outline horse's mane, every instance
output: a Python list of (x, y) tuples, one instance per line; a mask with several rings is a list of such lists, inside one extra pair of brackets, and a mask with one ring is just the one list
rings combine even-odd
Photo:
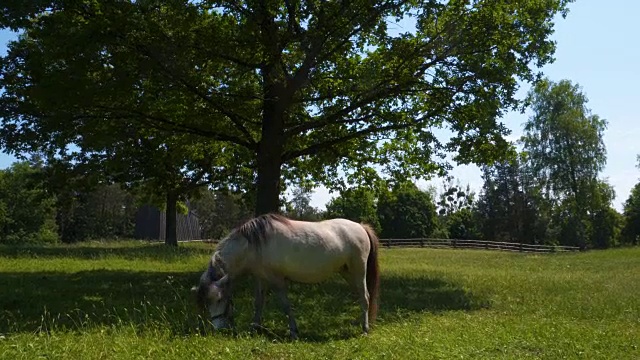
[(251, 247), (259, 247), (264, 242), (266, 238), (273, 229), (275, 224), (278, 223), (289, 225), (291, 220), (282, 215), (272, 213), (257, 216), (247, 221), (233, 230), (230, 235), (239, 235), (247, 239)]

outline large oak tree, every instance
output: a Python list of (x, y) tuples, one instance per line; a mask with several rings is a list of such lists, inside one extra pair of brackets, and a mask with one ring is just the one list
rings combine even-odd
[[(2, 145), (11, 150), (26, 145), (39, 149), (64, 148), (72, 143), (82, 149), (90, 139), (141, 138), (143, 134), (121, 131), (124, 122), (173, 134), (191, 134), (194, 142), (217, 141), (221, 149), (210, 155), (218, 169), (238, 164), (247, 170), (244, 181), (255, 183), (257, 214), (278, 210), (283, 180), (308, 179), (334, 187), (338, 182), (340, 168), (357, 177), (371, 173), (371, 164), (379, 164), (388, 173), (399, 177), (428, 175), (443, 165), (439, 156), (446, 151), (456, 151), (456, 162), (486, 163), (501, 157), (509, 146), (503, 137), (509, 131), (497, 121), (504, 111), (520, 105), (515, 97), (519, 81), (534, 81), (537, 74), (531, 67), (550, 63), (556, 45), (550, 39), (556, 14), (566, 14), (569, 0), (520, 1), (499, 0), (257, 1), (147, 0), (131, 1), (109, 0), (4, 0), (0, 25), (24, 31), (19, 40), (10, 44), (8, 55), (1, 60)], [(416, 31), (392, 32), (393, 19), (410, 18)], [(454, 134), (448, 143), (440, 143), (432, 131), (447, 126)], [(234, 154), (232, 165), (217, 159), (222, 149)], [(91, 149), (99, 154), (107, 150)]]

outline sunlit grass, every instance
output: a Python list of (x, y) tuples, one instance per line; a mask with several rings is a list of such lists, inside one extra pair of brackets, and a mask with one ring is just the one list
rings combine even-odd
[(298, 322), (301, 339), (295, 343), (288, 340), (286, 322), (275, 297), (269, 296), (265, 316), (268, 334), (253, 335), (248, 326), (252, 312), (251, 280), (240, 282), (235, 302), (238, 328), (237, 334), (212, 333), (196, 312), (189, 290), (196, 282), (212, 250), (212, 245), (199, 243), (182, 244), (177, 250), (156, 244), (126, 242), (43, 247), (0, 247), (0, 359), (36, 358), (101, 359), (105, 358), (184, 359), (308, 358), (365, 359), (539, 358), (631, 359), (640, 357), (640, 249), (620, 249), (588, 253), (532, 255), (469, 250), (417, 249), (381, 249), (382, 291), (379, 318), (368, 337), (362, 337), (358, 326), (349, 323), (358, 316), (358, 306), (348, 287), (337, 277), (325, 284), (291, 286), (290, 295)]

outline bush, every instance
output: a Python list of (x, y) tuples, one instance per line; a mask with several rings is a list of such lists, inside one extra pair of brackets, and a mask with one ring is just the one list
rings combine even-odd
[(57, 231), (55, 219), (55, 199), (45, 188), (44, 181), (41, 168), (26, 162), (14, 163), (9, 169), (0, 171), (0, 242), (13, 244), (43, 242), (57, 242)]

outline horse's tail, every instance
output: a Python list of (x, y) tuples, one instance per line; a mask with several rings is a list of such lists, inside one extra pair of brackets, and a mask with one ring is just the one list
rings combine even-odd
[(378, 250), (379, 240), (374, 230), (368, 224), (361, 224), (367, 233), (371, 245), (369, 254), (367, 260), (366, 282), (369, 295), (369, 307), (368, 311), (369, 317), (369, 321), (371, 322), (375, 321), (378, 309), (378, 301), (380, 280), (379, 277)]

